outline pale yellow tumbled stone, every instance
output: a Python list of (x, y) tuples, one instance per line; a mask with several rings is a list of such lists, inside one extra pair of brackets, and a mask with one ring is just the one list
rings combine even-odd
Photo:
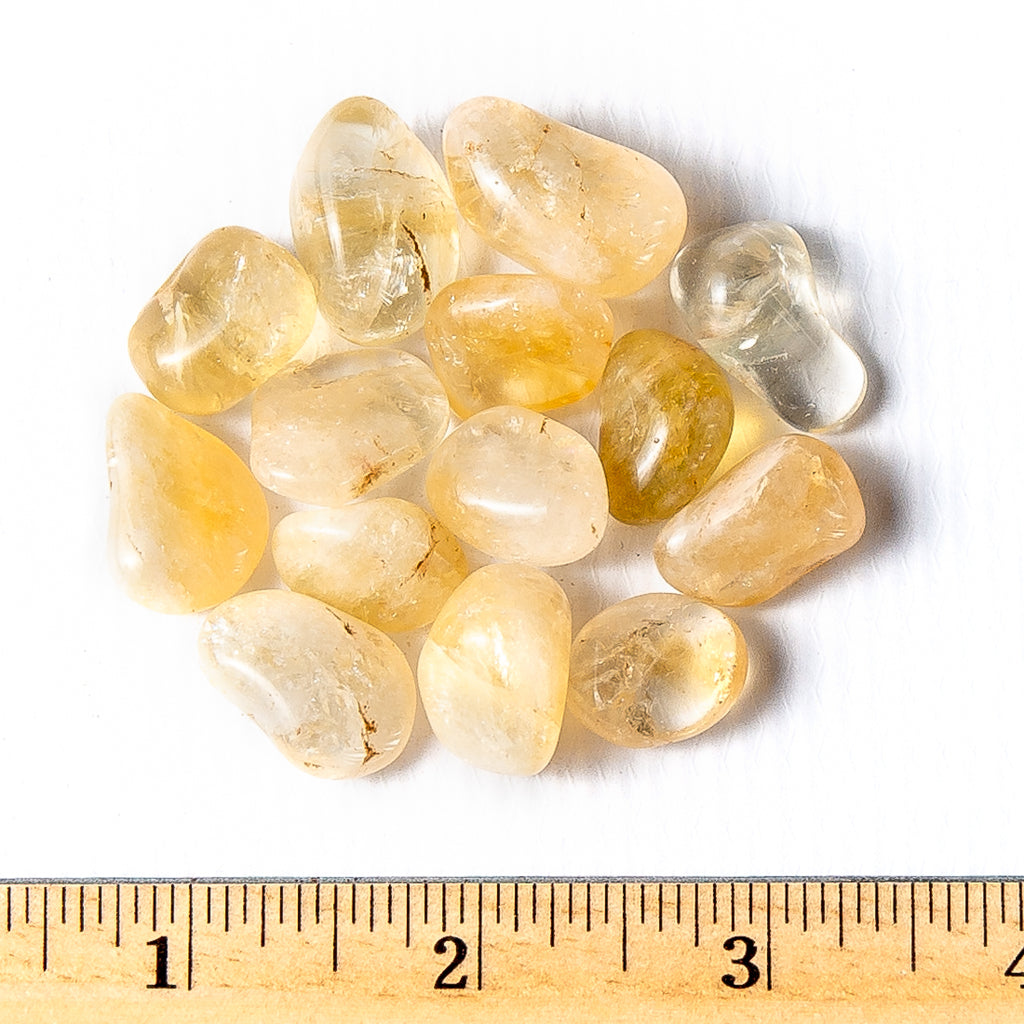
[(608, 493), (603, 469), (594, 447), (576, 431), (542, 414), (517, 407), (501, 406), (480, 412), (463, 423), (445, 439), (431, 459), (426, 478), (427, 497), (438, 518), (460, 538), (495, 558), (544, 566), (562, 565), (578, 560), (595, 549), (607, 529)]
[(263, 555), (269, 533), (269, 515), (263, 492), (242, 460), (224, 442), (142, 394), (124, 394), (114, 401), (108, 417), (107, 454), (111, 489), (110, 548), (115, 574), (132, 599), (157, 611), (182, 614), (207, 608), (230, 597), (247, 581)]
[(605, 297), (628, 295), (649, 283), (672, 260), (685, 232), (687, 215), (684, 195), (669, 171), (645, 155), (563, 124), (527, 107), (505, 99), (482, 97), (464, 102), (449, 115), (443, 133), (444, 154), (455, 200), (465, 220), (493, 247), (531, 270), (588, 288)]
[(787, 435), (763, 445), (699, 495), (664, 526), (655, 544), (654, 555), (659, 571), (675, 589), (705, 602), (728, 606), (752, 605), (770, 598), (819, 565), (853, 546), (865, 529), (865, 511), (859, 488), (848, 466), (834, 449), (811, 435)]
[(316, 298), (311, 281), (295, 257), (262, 235), (243, 227), (225, 227), (208, 234), (190, 251), (141, 312), (129, 335), (129, 354), (136, 371), (155, 398), (176, 411), (196, 415), (212, 414), (231, 407), (279, 370), (299, 351), (312, 329), (316, 312)]
[(604, 610), (582, 627), (572, 644), (567, 708), (589, 729), (611, 742), (628, 747), (653, 747), (689, 738), (709, 729), (729, 711), (743, 689), (747, 672), (747, 650), (741, 631), (730, 618), (717, 609), (676, 594), (648, 594), (627, 599)]
[(424, 145), (390, 108), (370, 97), (353, 97), (334, 106), (317, 126), (302, 155), (293, 180), (290, 205), (293, 236), (297, 254), (315, 283), (321, 311), (328, 322), (348, 340), (366, 345), (387, 344), (420, 328), (431, 298), (454, 279), (458, 271), (459, 251), (456, 209), (442, 169)]
[(445, 604), (434, 623), (420, 655), (417, 674), (421, 698), (434, 734), (446, 748), (476, 767), (505, 774), (532, 775), (542, 770), (552, 758), (561, 728), (567, 688), (571, 634), (570, 610), (566, 596), (550, 576), (533, 567), (511, 564), (491, 564), (472, 573)]
[(339, 509), (314, 509), (295, 512), (283, 518), (274, 531), (272, 546), (274, 560), (284, 583), (293, 590), (310, 595), (388, 632), (401, 632), (429, 624), (468, 571), (465, 555), (453, 534), (418, 505), (398, 498), (378, 498), (354, 503)]
[(424, 329), (433, 365), (446, 390), (453, 410), (462, 418), (496, 405), (515, 405), (542, 412), (577, 400), (590, 393), (599, 381), (611, 349), (613, 330), (612, 312), (603, 300), (574, 286), (535, 275), (481, 275), (458, 280), (440, 293), (430, 307)]
[(379, 630), (307, 596), (278, 590), (248, 592), (222, 604), (204, 622), (199, 640), (200, 660), (212, 684), (251, 717), (292, 764), (314, 775), (334, 779), (364, 776), (388, 766), (399, 756), (411, 734), (416, 704), (415, 682), (408, 661), (392, 640)]
[(271, 490), (300, 501), (325, 506), (343, 505), (410, 468), (438, 445), (447, 430), (450, 416), (447, 399), (439, 381), (425, 363), (404, 351), (374, 348), (329, 355), (310, 364), (280, 373), (253, 395), (251, 465), (256, 477)]

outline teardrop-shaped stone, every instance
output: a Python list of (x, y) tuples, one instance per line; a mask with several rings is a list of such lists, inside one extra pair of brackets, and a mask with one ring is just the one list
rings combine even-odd
[(628, 747), (652, 747), (689, 738), (711, 727), (729, 711), (743, 689), (747, 671), (747, 649), (737, 624), (719, 610), (676, 594), (649, 594), (630, 598), (605, 609), (582, 627), (572, 644), (567, 707), (587, 728), (611, 742)]
[(316, 598), (388, 632), (407, 631), (430, 623), (468, 571), (465, 555), (453, 534), (421, 507), (399, 498), (379, 498), (351, 504), (339, 509), (312, 509), (295, 512), (282, 519), (273, 533), (272, 552), (281, 578), (291, 589)]
[(536, 568), (512, 564), (489, 564), (471, 574), (449, 599), (434, 622), (418, 662), (419, 691), (433, 731), (444, 746), (474, 766), (503, 774), (532, 775), (545, 768), (553, 755), (561, 727), (566, 696), (571, 635), (570, 609), (564, 593), (551, 577)]
[(416, 705), (415, 681), (407, 660), (392, 640), (379, 630), (307, 596), (280, 590), (248, 592), (222, 604), (204, 621), (199, 642), (201, 664), (213, 685), (255, 721), (293, 765), (323, 778), (350, 778), (372, 774), (395, 761), (411, 735)]
[(425, 146), (391, 108), (370, 97), (354, 97), (337, 104), (319, 123), (302, 154), (292, 184), (290, 208), (294, 245), (316, 288), (321, 311), (328, 322), (347, 339), (365, 345), (387, 344), (421, 328), (431, 297), (454, 279), (458, 271), (459, 249), (456, 210), (443, 171)]
[(302, 502), (331, 506), (342, 505), (405, 471), (434, 449), (443, 438), (449, 422), (449, 405), (438, 379), (422, 361), (404, 351), (381, 349), (337, 353), (277, 375), (256, 392), (253, 398), (251, 464), (256, 477), (271, 490)]
[(516, 102), (482, 96), (463, 103), (451, 113), (444, 127), (444, 154), (455, 200), (464, 218), (495, 249), (538, 273), (575, 283), (606, 297), (627, 295), (650, 283), (673, 258), (683, 237), (687, 219), (685, 199), (677, 182), (664, 167), (642, 154), (558, 122)]
[(535, 275), (481, 275), (462, 279), (447, 287), (431, 305), (424, 329), (433, 364), (445, 388), (454, 411), (462, 418), (496, 405), (513, 405), (543, 411), (573, 402), (590, 393), (602, 375), (613, 340), (612, 314), (604, 300), (571, 285)]
[(608, 494), (600, 459), (588, 441), (572, 429), (535, 411), (502, 405), (474, 415), (447, 437), (431, 459), (426, 478), (427, 497), (439, 519), (463, 540), (495, 558), (552, 567), (576, 561), (592, 551), (599, 543), (607, 526)]
[(258, 233), (242, 227), (225, 227), (208, 234), (189, 253), (143, 309), (129, 335), (129, 352), (133, 365), (152, 395), (175, 411), (196, 415), (211, 414), (231, 407), (281, 369), (299, 351), (313, 327), (317, 302), (310, 278), (293, 255)]
[(601, 415), (599, 452), (607, 476), (611, 513), (620, 521), (633, 524), (654, 522), (668, 518), (688, 503), (704, 487), (727, 449), (733, 425), (734, 411), (730, 387), (724, 374), (703, 350), (658, 330), (640, 330), (627, 333), (614, 346), (601, 385), (599, 396)]
[(132, 599), (156, 611), (183, 614), (207, 608), (232, 596), (248, 579), (263, 555), (269, 533), (269, 515), (263, 492), (242, 460), (224, 442), (142, 394), (124, 394), (114, 401), (108, 417), (107, 453), (111, 490), (110, 547), (115, 574)]
[(866, 511), (854, 476), (839, 454), (819, 439), (806, 435), (786, 435), (758, 448), (665, 524), (655, 544), (654, 555), (660, 573), (675, 589), (705, 602), (728, 606), (752, 605), (770, 598), (808, 572), (851, 547), (863, 535)]

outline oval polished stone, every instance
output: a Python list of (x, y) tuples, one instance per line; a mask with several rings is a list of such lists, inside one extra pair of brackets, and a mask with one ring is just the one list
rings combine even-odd
[(274, 531), (272, 546), (274, 560), (283, 581), (291, 589), (316, 598), (388, 632), (401, 632), (429, 624), (468, 571), (465, 555), (453, 534), (425, 510), (410, 502), (395, 498), (380, 498), (354, 503), (339, 509), (314, 509), (295, 512), (283, 518)]
[(439, 381), (421, 360), (400, 350), (377, 349), (334, 354), (278, 375), (257, 391), (253, 398), (251, 464), (256, 477), (271, 490), (300, 501), (327, 506), (342, 505), (405, 471), (434, 449), (443, 438), (449, 422), (449, 405)]
[(503, 405), (474, 415), (447, 437), (431, 459), (426, 478), (427, 497), (439, 519), (460, 538), (495, 558), (544, 566), (562, 565), (578, 560), (596, 548), (606, 529), (608, 512), (607, 488), (600, 461), (592, 446), (576, 431), (539, 413)]
[(433, 731), (443, 745), (473, 766), (504, 774), (533, 775), (549, 763), (557, 744), (565, 705), (571, 635), (570, 609), (564, 593), (551, 577), (536, 568), (512, 564), (489, 564), (471, 574), (446, 603), (432, 626), (418, 663), (419, 691)]
[(293, 179), (290, 206), (293, 237), (298, 256), (314, 281), (323, 317), (348, 340), (367, 345), (387, 344), (421, 328), (431, 297), (457, 277), (459, 257), (457, 213), (443, 172), (426, 147), (388, 106), (368, 97), (354, 97), (337, 104), (317, 126), (303, 153)]
[(143, 383), (160, 402), (177, 411), (197, 415), (212, 414), (231, 407), (284, 367), (303, 345), (313, 327), (316, 311), (315, 291), (305, 271), (292, 254), (256, 232), (240, 227), (225, 227), (205, 236), (189, 253), (143, 309), (129, 335), (129, 356)]
[(221, 440), (141, 394), (124, 394), (114, 401), (108, 417), (107, 452), (111, 490), (110, 547), (115, 574), (131, 598), (156, 611), (184, 614), (206, 608), (229, 598), (247, 581), (263, 555), (269, 531), (269, 515), (263, 492), (242, 460)]
[(214, 686), (253, 719), (291, 763), (312, 775), (333, 779), (365, 776), (386, 767), (399, 756), (411, 734), (416, 704), (415, 680), (406, 658), (385, 633), (307, 596), (280, 590), (248, 592), (222, 604), (204, 621), (199, 642), (201, 664)]
[(433, 365), (445, 388), (454, 411), (462, 418), (496, 405), (516, 405), (542, 412), (575, 401), (590, 393), (602, 375), (613, 340), (612, 314), (605, 301), (573, 286), (534, 275), (507, 275), (467, 277), (448, 286), (431, 305), (424, 328)]
[(660, 574), (677, 590), (703, 601), (726, 606), (752, 605), (770, 598), (808, 572), (851, 547), (862, 535), (865, 525), (865, 508), (853, 474), (838, 453), (821, 441), (808, 435), (786, 435), (762, 446), (720, 478), (664, 526), (653, 549)]
[(686, 227), (686, 203), (678, 183), (664, 167), (640, 153), (565, 125), (513, 101), (483, 96), (463, 103), (450, 114), (444, 127), (443, 144), (448, 173), (456, 203), (465, 220), (494, 248), (537, 273), (575, 283), (606, 297), (630, 295), (651, 281), (672, 261)]
[(614, 346), (598, 393), (601, 413), (599, 452), (607, 476), (611, 514), (621, 521), (632, 525), (664, 520), (684, 507), (706, 484), (728, 447), (734, 416), (733, 401), (726, 376), (703, 350), (658, 330), (638, 330), (624, 335)]
[(747, 671), (747, 648), (738, 626), (721, 611), (676, 594), (649, 594), (630, 598), (605, 609), (582, 627), (572, 644), (567, 707), (587, 728), (611, 742), (625, 747), (653, 747), (689, 738), (709, 729), (729, 711), (744, 687)]

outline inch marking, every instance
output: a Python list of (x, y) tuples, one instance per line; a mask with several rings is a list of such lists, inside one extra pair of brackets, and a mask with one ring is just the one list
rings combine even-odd
[(337, 974), (338, 968), (338, 887), (336, 883), (333, 886), (333, 929), (332, 952), (332, 972)]
[(43, 929), (42, 952), (42, 969), (45, 973), (48, 968), (48, 887), (43, 885)]
[(771, 915), (772, 902), (771, 895), (771, 883), (769, 880), (766, 884), (766, 986), (768, 991), (772, 991), (772, 938)]
[(478, 905), (477, 920), (477, 991), (481, 990), (483, 981), (483, 941), (482, 937), (483, 927), (483, 884), (478, 882), (477, 889), (477, 901)]
[(187, 952), (187, 991), (191, 991), (193, 987), (194, 949), (194, 929), (193, 906), (193, 885), (189, 882), (188, 891), (188, 929)]
[(621, 936), (622, 956), (622, 971), (626, 972), (628, 967), (627, 950), (627, 913), (626, 890), (626, 884), (622, 883), (622, 932)]
[(916, 901), (915, 882), (911, 881), (911, 927), (910, 931), (911, 953), (911, 971), (916, 973)]

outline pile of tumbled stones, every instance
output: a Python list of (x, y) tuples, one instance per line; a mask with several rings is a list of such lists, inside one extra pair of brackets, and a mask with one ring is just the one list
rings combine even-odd
[[(859, 487), (841, 457), (813, 434), (847, 421), (865, 395), (864, 366), (819, 309), (807, 249), (794, 229), (769, 221), (734, 226), (685, 245), (686, 201), (671, 173), (648, 157), (501, 99), (475, 98), (452, 111), (442, 133), (447, 176), (418, 137), (382, 102), (359, 96), (336, 105), (317, 127), (297, 165), (290, 206), (296, 256), (252, 230), (226, 226), (199, 241), (141, 312), (128, 340), (132, 362), (152, 396), (123, 394), (110, 410), (111, 539), (116, 572), (131, 598), (164, 613), (209, 612), (200, 634), (200, 659), (212, 683), (255, 720), (291, 762), (316, 775), (340, 779), (372, 773), (396, 760), (411, 734), (418, 696), (442, 745), (479, 768), (524, 776), (544, 769), (555, 750), (566, 706), (589, 730), (626, 747), (654, 746), (694, 736), (719, 720), (736, 700), (747, 676), (747, 649), (737, 625), (717, 607), (760, 603), (856, 542), (865, 527)], [(572, 635), (569, 601), (545, 568), (580, 560), (601, 544), (609, 514), (628, 525), (666, 521), (653, 549), (657, 568), (678, 593), (641, 594), (607, 608)], [(760, 395), (795, 429), (758, 448), (707, 487), (734, 430), (733, 394), (725, 370)], [(687, 328), (687, 341), (651, 327), (615, 338), (608, 300), (647, 287), (673, 260), (669, 285)], [(459, 278), (459, 216), (489, 245), (530, 272)], [(219, 413), (251, 394), (251, 466), (190, 418)], [(239, 593), (262, 557), (271, 531), (263, 487), (311, 507), (286, 515), (273, 531), (272, 556), (286, 588)], [(598, 387), (599, 447), (544, 412), (582, 399)], [(427, 457), (427, 509), (404, 499), (366, 495)], [(334, 332), (357, 345), (306, 362), (299, 356), (319, 310)], [(431, 625), (414, 674), (391, 634)], [(423, 329), (433, 366), (388, 345)], [(460, 540), (494, 560), (471, 574)]]

